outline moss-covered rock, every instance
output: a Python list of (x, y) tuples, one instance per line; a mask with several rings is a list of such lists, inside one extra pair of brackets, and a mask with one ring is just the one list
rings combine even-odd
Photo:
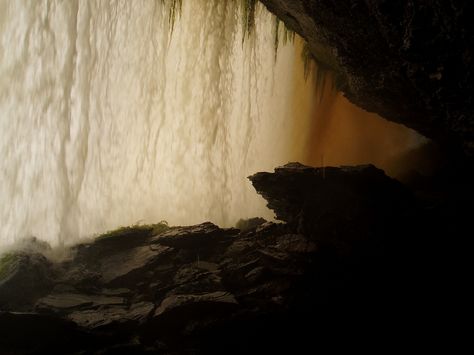
[(10, 272), (13, 268), (14, 263), (16, 259), (16, 255), (12, 253), (8, 253), (1, 256), (0, 257), (0, 283), (10, 275)]
[(22, 308), (22, 305), (33, 302), (42, 295), (50, 287), (52, 270), (51, 264), (43, 255), (37, 254), (29, 254), (22, 252), (4, 254), (0, 259), (0, 311), (12, 309), (21, 310), (29, 310)]
[(167, 230), (169, 227), (167, 221), (162, 221), (155, 224), (147, 224), (145, 225), (137, 224), (129, 226), (123, 226), (113, 230), (104, 233), (100, 235), (96, 238), (96, 241), (99, 241), (113, 238), (128, 237), (148, 235), (154, 235), (158, 234), (163, 231)]

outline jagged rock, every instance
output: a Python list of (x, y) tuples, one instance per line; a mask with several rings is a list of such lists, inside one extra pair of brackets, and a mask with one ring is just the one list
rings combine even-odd
[(49, 289), (52, 282), (51, 277), (52, 272), (51, 268), (51, 264), (43, 255), (37, 254), (27, 254), (24, 252), (6, 254), (0, 258), (0, 310), (5, 310), (13, 308), (19, 310), (23, 309), (21, 306), (28, 303), (32, 303)]
[(205, 247), (211, 244), (217, 243), (221, 241), (225, 241), (229, 236), (235, 235), (240, 231), (233, 229), (221, 229), (215, 225), (209, 222), (207, 222), (195, 226), (185, 227), (175, 227), (153, 238), (152, 241), (163, 245), (177, 248), (192, 249), (196, 249)]
[(139, 272), (144, 273), (152, 264), (172, 250), (170, 247), (162, 246), (155, 246), (147, 245), (128, 250), (128, 249), (105, 258), (100, 261), (102, 280), (105, 283), (121, 283), (125, 279), (133, 278), (133, 273)]
[(337, 2), (332, 0), (260, 0), (269, 10), (276, 14), (286, 25), (307, 40), (312, 54), (324, 68), (332, 69), (343, 84), (341, 88), (347, 97), (358, 106), (416, 130), (455, 151), (458, 156), (460, 146), (470, 157), (474, 157), (474, 127), (472, 120), (474, 110), (473, 87), (473, 48), (471, 44), (474, 33), (471, 24), (473, 10), (471, 2), (455, 0), (422, 2), (412, 1), (395, 2), (388, 0), (354, 0)]
[(100, 236), (91, 243), (81, 244), (73, 248), (75, 255), (75, 260), (90, 263), (99, 256), (102, 257), (108, 255), (109, 250), (114, 256), (118, 250), (126, 250), (147, 244), (148, 239), (153, 236), (157, 235), (167, 230), (168, 226), (162, 223), (151, 225), (137, 225), (129, 227), (123, 227)]
[(239, 254), (249, 250), (253, 248), (255, 244), (254, 241), (242, 239), (239, 238), (239, 239), (235, 241), (227, 248), (226, 253), (226, 254), (231, 255)]
[(344, 241), (351, 239), (366, 239), (374, 228), (384, 228), (395, 223), (397, 218), (410, 208), (412, 201), (411, 196), (407, 189), (397, 181), (386, 176), (384, 172), (371, 165), (367, 165), (352, 167), (341, 167), (313, 168), (296, 163), (290, 163), (284, 166), (276, 168), (274, 173), (261, 172), (249, 177), (256, 190), (268, 201), (268, 207), (274, 210), (278, 219), (288, 222), (294, 232), (316, 236), (319, 240)]
[(238, 229), (242, 232), (246, 232), (250, 230), (254, 229), (263, 224), (267, 222), (264, 218), (258, 217), (253, 217), (255, 218), (245, 219), (241, 219), (237, 222), (236, 227)]
[(59, 286), (64, 290), (80, 290), (85, 292), (92, 291), (96, 288), (96, 286), (100, 281), (102, 277), (100, 270), (98, 266), (94, 264), (94, 267), (89, 267), (84, 265), (89, 265), (78, 261), (79, 262), (72, 262), (65, 270), (64, 274), (60, 273), (57, 280), (57, 286)]
[[(177, 293), (198, 292), (200, 293), (217, 291), (222, 289), (221, 278), (218, 273), (217, 264), (205, 262), (197, 262), (189, 265), (185, 265), (178, 269), (173, 279), (173, 284), (176, 287), (169, 293)], [(210, 272), (206, 267), (207, 267), (211, 268)]]
[[(399, 258), (388, 258), (382, 247), (387, 237), (399, 231), (389, 223), (397, 221), (404, 227), (406, 207), (412, 199), (402, 186), (372, 166), (317, 169), (290, 163), (272, 173), (257, 173), (251, 179), (258, 191), (262, 193), (278, 216), (289, 223), (264, 223), (243, 232), (233, 229), (221, 229), (211, 223), (185, 227), (168, 227), (159, 230), (121, 229), (120, 233), (111, 233), (107, 238), (78, 247), (70, 260), (52, 266), (44, 259), (22, 254), (20, 265), (28, 265), (29, 277), (42, 270), (46, 276), (46, 286), (37, 282), (27, 298), (18, 297), (19, 303), (14, 309), (32, 309), (51, 316), (66, 327), (67, 337), (75, 339), (82, 334), (87, 334), (88, 347), (80, 348), (84, 353), (108, 353), (132, 351), (175, 354), (195, 352), (208, 353), (227, 352), (228, 342), (239, 342), (243, 347), (241, 353), (249, 353), (253, 341), (265, 348), (276, 335), (288, 344), (301, 340), (299, 333), (307, 331), (310, 339), (326, 327), (328, 321), (354, 309), (364, 309), (364, 318), (374, 309), (378, 312), (387, 301), (382, 286), (394, 281), (386, 264)], [(42, 315), (32, 315), (14, 320), (28, 329), (28, 321)], [(8, 280), (13, 269), (2, 267), (0, 280)], [(0, 295), (9, 302), (16, 299), (17, 294)], [(377, 234), (373, 234), (373, 224), (367, 223), (376, 217)], [(24, 291), (23, 286), (14, 290), (18, 295)], [(342, 253), (340, 243), (346, 246)], [(392, 298), (389, 307), (395, 307)]]
[(125, 305), (126, 301), (124, 298), (120, 297), (97, 295), (63, 293), (61, 294), (51, 294), (39, 300), (36, 305), (36, 308), (41, 311), (63, 312), (75, 309), (93, 308), (97, 308), (100, 306), (121, 306)]

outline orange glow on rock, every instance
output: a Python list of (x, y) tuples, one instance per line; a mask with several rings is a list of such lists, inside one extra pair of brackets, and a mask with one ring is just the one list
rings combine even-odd
[[(294, 96), (294, 139), (293, 154), (295, 159), (312, 166), (332, 166), (366, 164), (370, 163), (384, 170), (390, 176), (399, 177), (414, 169), (423, 172), (430, 169), (418, 165), (419, 159), (412, 156), (419, 154), (420, 148), (430, 142), (418, 133), (402, 125), (391, 122), (374, 113), (367, 112), (353, 104), (340, 92), (336, 92), (333, 88), (332, 77), (328, 74), (322, 88), (317, 88), (312, 79), (304, 80), (302, 60), (295, 65), (296, 77)], [(295, 47), (297, 51), (301, 51), (302, 42), (297, 38)]]

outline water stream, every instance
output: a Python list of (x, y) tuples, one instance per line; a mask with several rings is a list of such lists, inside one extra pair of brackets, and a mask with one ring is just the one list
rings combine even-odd
[(88, 236), (123, 225), (167, 220), (171, 224), (192, 224), (209, 220), (224, 226), (233, 225), (239, 218), (255, 216), (273, 217), (245, 177), (257, 171), (268, 170), (289, 160), (293, 135), (290, 121), (295, 64), (299, 55), (292, 44), (280, 45), (275, 57), (275, 18), (261, 6), (257, 6), (254, 30), (250, 36), (243, 34), (241, 1), (202, 0), (184, 1), (180, 16), (170, 21), (170, 4), (161, 0), (109, 0), (38, 0), (32, 1), (0, 0), (0, 249), (26, 237), (35, 236), (53, 245), (68, 245)]

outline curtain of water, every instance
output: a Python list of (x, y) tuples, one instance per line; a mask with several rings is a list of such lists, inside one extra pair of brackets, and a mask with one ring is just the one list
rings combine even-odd
[(164, 219), (171, 224), (191, 224), (209, 220), (224, 226), (232, 225), (238, 218), (262, 215), (268, 218), (272, 216), (246, 179), (249, 174), (269, 169), (288, 161), (292, 135), (289, 121), (295, 52), (291, 44), (279, 47), (276, 59), (274, 44), (274, 18), (261, 7), (257, 7), (255, 32), (243, 42), (241, 1), (203, 0), (184, 0), (182, 10), (171, 31), (168, 3), (161, 0), (67, 0), (38, 0), (32, 1), (0, 0), (0, 248), (28, 236), (35, 236), (54, 245), (69, 244), (92, 234), (139, 221), (152, 222)]

